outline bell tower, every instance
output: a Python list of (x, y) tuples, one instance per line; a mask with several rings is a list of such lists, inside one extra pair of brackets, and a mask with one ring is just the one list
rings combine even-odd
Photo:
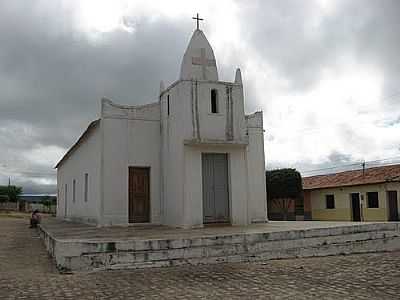
[[(220, 205), (224, 215), (223, 220), (236, 224), (245, 224), (265, 218), (263, 214), (263, 198), (265, 201), (265, 183), (261, 182), (255, 190), (262, 195), (255, 211), (243, 209), (246, 202), (253, 197), (248, 186), (248, 170), (254, 170), (253, 165), (261, 170), (257, 173), (260, 179), (264, 180), (264, 168), (262, 120), (257, 128), (256, 144), (250, 141), (253, 137), (249, 135), (249, 117), (245, 116), (242, 74), (238, 68), (232, 82), (220, 81), (214, 52), (203, 31), (198, 28), (201, 20), (197, 14), (197, 24), (182, 59), (179, 79), (166, 88), (163, 83), (160, 86), (161, 131), (163, 186), (162, 196), (164, 223), (174, 225), (177, 220), (184, 220), (182, 226), (194, 227), (201, 226), (210, 220), (218, 219), (218, 214), (207, 209)], [(214, 182), (207, 176), (207, 170), (215, 169), (217, 165), (222, 167), (218, 171), (226, 176), (216, 176), (221, 179), (224, 193), (216, 197), (210, 197), (215, 192), (212, 188), (221, 182)], [(217, 199), (224, 199), (224, 203), (216, 203)], [(256, 153), (253, 158), (249, 151)], [(256, 125), (251, 125), (253, 132)]]
[(199, 29), (196, 29), (194, 32), (187, 48), (184, 55), (181, 66), (180, 79), (183, 80), (205, 80), (218, 81), (218, 73), (217, 69), (215, 56), (212, 48), (203, 32)]

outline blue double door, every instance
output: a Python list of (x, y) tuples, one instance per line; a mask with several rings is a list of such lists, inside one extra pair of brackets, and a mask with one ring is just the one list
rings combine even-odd
[(230, 223), (229, 195), (228, 174), (228, 155), (225, 153), (202, 153), (202, 173), (203, 195), (203, 223)]

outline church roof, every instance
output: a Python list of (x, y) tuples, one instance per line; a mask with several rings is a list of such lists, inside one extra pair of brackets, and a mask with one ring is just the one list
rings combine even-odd
[(218, 81), (218, 74), (214, 52), (205, 35), (200, 29), (196, 29), (193, 34), (190, 41), (185, 53), (182, 62), (181, 67), (180, 80), (189, 80), (193, 79), (198, 80), (205, 80)]
[(80, 145), (80, 144), (86, 140), (93, 131), (97, 128), (100, 123), (100, 119), (98, 119), (91, 122), (88, 127), (84, 132), (79, 138), (76, 142), (66, 153), (62, 158), (56, 165), (55, 168), (57, 168), (66, 160), (67, 160)]

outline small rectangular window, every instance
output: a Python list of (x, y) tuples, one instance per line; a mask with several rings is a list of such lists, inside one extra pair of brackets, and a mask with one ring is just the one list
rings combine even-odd
[(212, 89), (211, 92), (211, 111), (212, 113), (216, 113), (220, 112), (218, 110), (218, 94), (216, 89)]
[(169, 117), (170, 113), (170, 95), (167, 95), (167, 114)]
[(75, 203), (76, 199), (76, 181), (77, 180), (73, 179), (73, 203)]
[(335, 202), (334, 195), (332, 194), (325, 196), (326, 200), (326, 209), (334, 209), (335, 207)]
[(64, 189), (64, 215), (66, 218), (67, 214), (67, 207), (68, 199), (67, 188), (67, 184), (65, 184)]
[(84, 178), (84, 201), (87, 202), (88, 200), (88, 173), (85, 173)]
[(368, 208), (379, 208), (379, 203), (378, 192), (367, 192)]
[(65, 200), (65, 204), (66, 203), (68, 199), (67, 196), (68, 196), (67, 191), (67, 184), (65, 184), (65, 188), (64, 192), (65, 196), (64, 194), (65, 198), (64, 196)]

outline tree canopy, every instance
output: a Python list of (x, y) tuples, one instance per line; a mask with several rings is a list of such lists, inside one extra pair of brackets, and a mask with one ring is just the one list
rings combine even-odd
[(56, 203), (56, 199), (57, 198), (53, 197), (47, 195), (42, 197), (40, 202), (41, 202), (44, 206), (49, 207), (52, 205), (56, 205), (57, 201)]
[(10, 185), (8, 186), (0, 186), (0, 201), (6, 199), (4, 198), (8, 198), (8, 201), (15, 202), (17, 202), (22, 192), (22, 187), (14, 186), (15, 185)]
[(302, 196), (302, 178), (300, 173), (296, 169), (290, 168), (284, 168), (268, 171), (266, 171), (266, 175), (267, 195), (268, 199), (280, 199), (287, 198), (300, 199)]

